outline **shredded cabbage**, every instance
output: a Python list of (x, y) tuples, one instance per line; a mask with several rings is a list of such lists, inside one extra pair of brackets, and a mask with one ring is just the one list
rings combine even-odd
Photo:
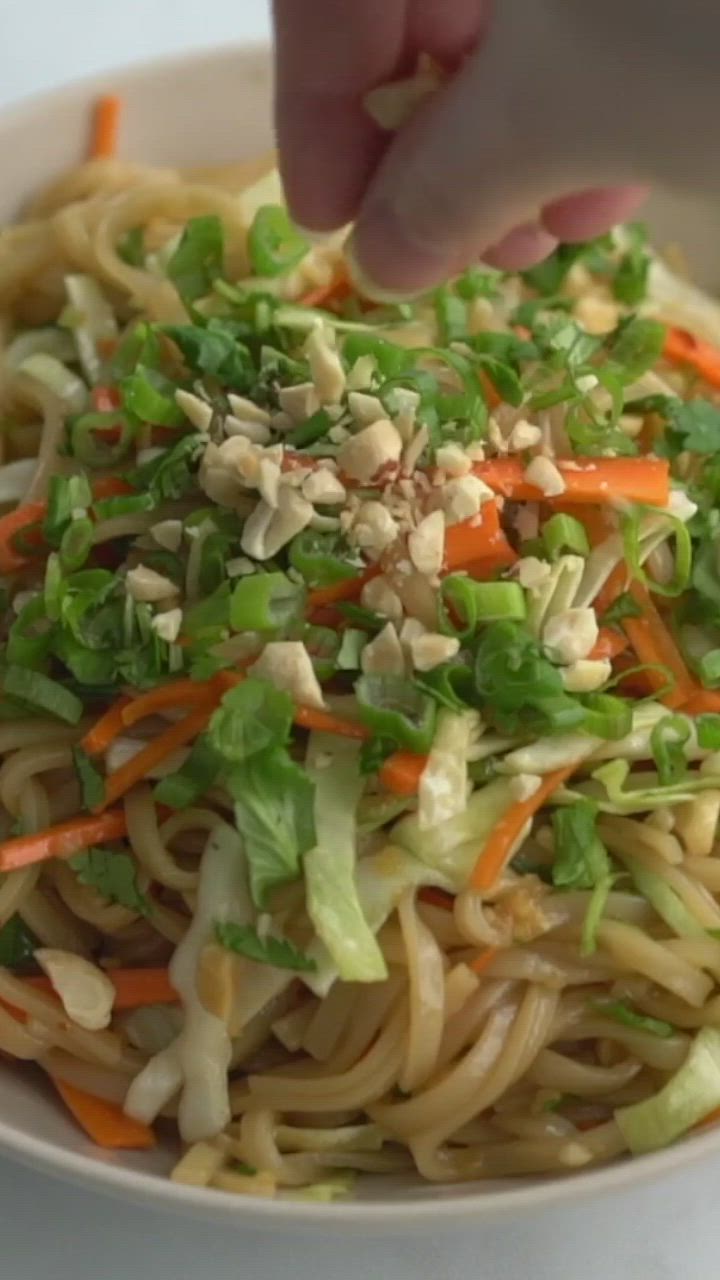
[(466, 808), (455, 816), (431, 828), (422, 828), (417, 814), (411, 814), (397, 823), (392, 832), (393, 840), (408, 850), (426, 866), (444, 874), (456, 890), (465, 887), (481, 847), (495, 825), (516, 799), (516, 784), (512, 778), (498, 778), (473, 793), (468, 800)]
[(477, 713), (470, 711), (459, 713), (442, 710), (438, 716), (436, 731), (429, 757), (420, 779), (419, 790), (418, 823), (421, 829), (428, 829), (461, 813), (466, 806), (468, 778), (467, 762), (472, 742), (476, 736), (479, 719)]
[(25, 358), (19, 366), (19, 371), (34, 379), (51, 392), (62, 402), (70, 414), (80, 414), (88, 407), (89, 396), (87, 387), (80, 377), (54, 356), (37, 352)]
[(90, 276), (78, 274), (65, 276), (65, 287), (70, 306), (65, 314), (65, 320), (74, 337), (81, 366), (91, 385), (98, 382), (102, 363), (98, 347), (99, 342), (115, 339), (119, 333), (113, 310), (96, 281)]
[(311, 735), (306, 765), (308, 774), (315, 786), (314, 813), (317, 845), (304, 856), (304, 867), (308, 913), (315, 927), (321, 946), (316, 943), (308, 952), (316, 962), (326, 948), (339, 974), (346, 981), (373, 982), (387, 978), (386, 964), (360, 904), (354, 877), (356, 850), (356, 809), (365, 784), (359, 768), (359, 749), (357, 743), (320, 733)]
[(632, 1154), (640, 1154), (656, 1150), (671, 1143), (706, 1117), (720, 1105), (720, 1031), (710, 1027), (703, 1027), (692, 1042), (686, 1060), (671, 1079), (654, 1095), (638, 1103), (615, 1110), (615, 1119)]

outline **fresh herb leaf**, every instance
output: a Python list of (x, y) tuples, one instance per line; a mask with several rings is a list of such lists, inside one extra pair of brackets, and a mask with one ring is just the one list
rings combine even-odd
[(364, 775), (369, 775), (379, 772), (385, 762), (394, 752), (398, 745), (397, 740), (375, 736), (362, 744), (359, 755), (360, 772)]
[(287, 212), (282, 206), (268, 204), (259, 208), (248, 231), (248, 251), (254, 272), (258, 275), (272, 277), (282, 274), (298, 264), (310, 250), (310, 246), (291, 222)]
[(170, 427), (179, 427), (185, 423), (185, 415), (175, 401), (176, 385), (158, 371), (138, 365), (133, 373), (122, 381), (121, 390), (124, 410), (135, 418), (145, 423)]
[(620, 374), (624, 382), (634, 382), (644, 373), (655, 365), (662, 355), (666, 332), (665, 326), (653, 320), (631, 316), (621, 322), (610, 339), (608, 350), (609, 359)]
[(0, 677), (0, 684), (6, 696), (24, 703), (30, 707), (54, 716), (71, 725), (77, 724), (82, 715), (83, 705), (78, 697), (62, 685), (39, 672), (21, 666), (7, 665)]
[(32, 959), (38, 942), (35, 937), (18, 914), (13, 914), (0, 929), (0, 966), (13, 970), (25, 967)]
[(249, 867), (252, 897), (258, 907), (264, 908), (270, 895), (275, 888), (298, 877), (302, 856), (315, 845), (314, 809), (314, 787), (304, 770), (294, 763), (284, 748), (274, 747), (253, 754), (227, 773), (226, 784), (234, 801), (236, 825), (244, 840)]
[(215, 376), (227, 390), (244, 391), (251, 388), (255, 374), (253, 361), (249, 350), (238, 339), (236, 332), (230, 324), (218, 318), (212, 318), (203, 326), (192, 324), (159, 326), (161, 332), (170, 338), (179, 349), (190, 371), (196, 374)]
[(291, 697), (267, 680), (250, 677), (224, 695), (220, 706), (211, 718), (208, 734), (210, 745), (226, 762), (240, 764), (255, 755), (285, 745), (289, 738), (294, 710)]
[(107, 900), (145, 916), (151, 915), (153, 905), (139, 887), (137, 879), (138, 866), (131, 855), (99, 847), (93, 847), (68, 859), (69, 864), (77, 874), (78, 881), (83, 885), (95, 889)]
[(622, 255), (616, 268), (612, 283), (614, 296), (620, 301), (630, 306), (635, 306), (644, 300), (647, 290), (651, 258), (646, 247), (647, 231), (643, 223), (626, 224), (625, 230), (630, 239), (629, 247)]
[(173, 809), (177, 810), (189, 807), (205, 794), (217, 779), (222, 769), (224, 761), (207, 734), (203, 734), (195, 741), (187, 758), (179, 770), (160, 780), (154, 790), (154, 799), (156, 803), (166, 805)]
[(516, 733), (522, 725), (540, 733), (562, 732), (583, 724), (585, 712), (578, 700), (565, 693), (560, 672), (546, 658), (528, 630), (521, 622), (497, 621), (485, 627), (476, 648), (474, 674), (476, 699), (503, 732)]
[(95, 767), (86, 752), (80, 746), (73, 748), (73, 759), (77, 775), (80, 783), (83, 807), (88, 810), (93, 810), (101, 806), (104, 800), (105, 786), (103, 777)]
[(620, 1024), (639, 1030), (647, 1032), (660, 1038), (669, 1038), (675, 1034), (675, 1027), (666, 1021), (643, 1014), (635, 1009), (628, 1003), (622, 1000), (609, 1001), (602, 999), (592, 999), (589, 1003), (593, 1009)]
[(170, 448), (138, 468), (130, 474), (129, 479), (134, 488), (141, 490), (147, 490), (156, 502), (178, 500), (191, 488), (195, 482), (196, 465), (205, 447), (205, 441), (199, 433), (193, 433), (182, 437)]
[(219, 921), (215, 926), (215, 938), (223, 947), (257, 962), (271, 965), (275, 967), (305, 972), (313, 972), (317, 967), (315, 961), (304, 953), (288, 940), (275, 938), (271, 936), (261, 937), (253, 926)]
[(610, 864), (607, 852), (596, 831), (597, 815), (595, 807), (589, 802), (581, 801), (574, 804), (556, 808), (553, 813), (553, 826), (555, 845), (555, 860), (553, 866), (553, 882), (557, 887), (571, 889), (593, 889), (597, 883), (610, 875)]
[(659, 781), (662, 786), (671, 786), (681, 780), (687, 772), (687, 759), (684, 748), (691, 736), (691, 724), (688, 718), (680, 715), (668, 715), (654, 725), (650, 737), (650, 746), (658, 772)]
[(187, 224), (179, 244), (167, 265), (167, 274), (174, 284), (180, 296), (186, 304), (206, 295), (210, 292), (214, 281), (223, 275), (224, 263), (224, 233), (221, 221), (216, 215), (205, 215), (190, 220)]
[(720, 409), (709, 401), (699, 398), (685, 402), (668, 398), (665, 410), (668, 426), (665, 433), (666, 449), (672, 457), (683, 450), (702, 455), (711, 455), (720, 452)]

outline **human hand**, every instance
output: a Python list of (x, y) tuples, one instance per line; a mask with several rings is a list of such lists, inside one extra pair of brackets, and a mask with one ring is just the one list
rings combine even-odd
[[(691, 143), (698, 135), (697, 120), (710, 120), (716, 96), (712, 59), (720, 24), (710, 0), (632, 0), (572, 0), (495, 0), (343, 0), (274, 0), (277, 41), (277, 119), (282, 173), (291, 211), (301, 226), (320, 233), (356, 220), (352, 250), (368, 293), (410, 293), (428, 288), (478, 258), (498, 267), (521, 269), (546, 256), (558, 240), (580, 240), (596, 235), (632, 214), (653, 178), (679, 177), (698, 183), (703, 165)], [(362, 105), (367, 90), (411, 71), (423, 51), (455, 73), (393, 138), (375, 124)]]

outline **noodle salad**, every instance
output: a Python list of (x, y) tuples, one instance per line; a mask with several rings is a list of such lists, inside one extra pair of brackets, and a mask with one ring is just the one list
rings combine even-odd
[(131, 166), (114, 158), (115, 106), (103, 105), (94, 158), (55, 184), (0, 239), (0, 691), (0, 1051), (43, 1072), (89, 1138), (104, 1148), (150, 1148), (160, 1136), (180, 1139), (173, 1179), (240, 1193), (334, 1198), (358, 1175), (412, 1172), (436, 1182), (571, 1171), (658, 1148), (714, 1119), (720, 1104), (720, 456), (720, 310), (655, 256), (638, 224), (557, 252), (520, 276), (475, 268), (413, 304), (376, 306), (353, 290), (338, 239), (310, 247), (288, 220), (274, 172), (249, 183), (240, 168), (188, 173)]

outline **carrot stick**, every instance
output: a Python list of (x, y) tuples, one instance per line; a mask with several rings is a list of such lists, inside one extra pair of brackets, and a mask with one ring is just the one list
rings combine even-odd
[(74, 1118), (87, 1135), (99, 1146), (108, 1149), (147, 1149), (156, 1146), (155, 1134), (151, 1128), (125, 1115), (120, 1107), (83, 1091), (51, 1075), (54, 1085)]
[(313, 609), (340, 602), (357, 599), (361, 593), (363, 586), (369, 581), (380, 574), (381, 570), (379, 566), (372, 565), (356, 577), (347, 579), (323, 588), (318, 588), (309, 592), (307, 600), (309, 609)]
[(692, 716), (708, 713), (720, 714), (720, 690), (714, 690), (698, 689), (681, 708), (683, 713)]
[(705, 381), (715, 387), (720, 388), (720, 349), (680, 328), (673, 327), (668, 329), (663, 352), (665, 358), (674, 363), (689, 366)]
[[(106, 975), (115, 987), (116, 994), (113, 1007), (115, 1011), (125, 1011), (150, 1005), (178, 1003), (179, 998), (178, 994), (171, 984), (168, 971), (164, 968), (138, 968), (128, 969), (107, 970)], [(54, 993), (54, 988), (49, 978), (44, 975), (30, 976), (24, 980), (30, 986), (49, 993)]]
[(326, 307), (330, 303), (342, 301), (350, 295), (352, 291), (351, 287), (345, 276), (339, 276), (329, 283), (310, 290), (300, 298), (300, 305), (308, 307)]
[(479, 517), (474, 517), (447, 527), (445, 535), (445, 567), (447, 572), (465, 570), (475, 577), (484, 577), (498, 569), (515, 563), (517, 556), (507, 540), (500, 524), (498, 506), (493, 500), (482, 505)]
[(470, 967), (476, 974), (480, 975), (488, 969), (499, 952), (499, 947), (489, 946), (482, 951), (477, 958), (470, 962)]
[(398, 751), (389, 756), (383, 764), (379, 772), (379, 779), (383, 786), (397, 795), (417, 795), (420, 779), (427, 763), (427, 756), (405, 751)]
[(174, 724), (152, 741), (147, 746), (106, 778), (104, 800), (99, 808), (104, 809), (127, 792), (137, 783), (144, 779), (155, 766), (178, 748), (194, 738), (206, 728), (217, 702), (217, 698), (210, 698), (180, 721)]
[(446, 891), (436, 887), (431, 886), (427, 886), (420, 889), (418, 895), (418, 899), (423, 903), (448, 911), (453, 911), (455, 899), (453, 895)]
[[(555, 465), (561, 474), (566, 486), (562, 495), (557, 495), (563, 504), (606, 504), (620, 499), (656, 506), (666, 506), (669, 499), (669, 465), (666, 460), (644, 457), (630, 458), (596, 458), (554, 459)], [(547, 501), (553, 506), (553, 501), (539, 488), (525, 480), (525, 466), (518, 458), (506, 457), (476, 463), (472, 471), (495, 492), (513, 500)]]
[(91, 148), (91, 159), (111, 158), (116, 155), (123, 101), (116, 95), (105, 95), (99, 99), (95, 111), (93, 133)]
[[(642, 609), (642, 616), (623, 619), (622, 625), (640, 662), (666, 667), (675, 679), (675, 687), (661, 695), (661, 701), (670, 708), (680, 708), (697, 692), (698, 687), (688, 670), (679, 648), (654, 604), (648, 591), (639, 581), (632, 581), (629, 591)], [(663, 671), (651, 669), (644, 673), (652, 690), (660, 690), (667, 683)]]
[(122, 731), (125, 726), (123, 713), (132, 700), (126, 695), (122, 695), (120, 699), (109, 708), (92, 727), (81, 740), (81, 746), (88, 755), (97, 755), (105, 752), (110, 744)]
[(512, 854), (514, 846), (525, 826), (546, 801), (562, 784), (577, 766), (573, 764), (555, 770), (545, 775), (536, 791), (525, 800), (514, 804), (498, 822), (486, 841), (476, 862), (471, 878), (471, 887), (481, 892), (492, 888)]
[(349, 721), (323, 710), (309, 707), (297, 707), (295, 713), (295, 722), (299, 727), (314, 731), (329, 733), (365, 741), (370, 735), (366, 727), (358, 722)]
[(77, 818), (33, 834), (18, 836), (0, 843), (0, 872), (11, 871), (56, 857), (67, 858), (93, 845), (117, 839), (125, 835), (127, 831), (125, 815), (122, 810), (113, 810), (98, 816), (88, 816)]
[(588, 655), (589, 659), (593, 660), (614, 659), (628, 648), (628, 641), (626, 636), (610, 628), (601, 628), (596, 643)]
[(626, 589), (629, 577), (629, 570), (627, 564), (623, 561), (616, 565), (598, 594), (593, 604), (596, 614), (600, 619), (621, 593)]
[(123, 727), (129, 727), (163, 709), (206, 705), (212, 695), (221, 696), (217, 685), (192, 680), (188, 678), (176, 680), (158, 687), (127, 702), (120, 712)]

